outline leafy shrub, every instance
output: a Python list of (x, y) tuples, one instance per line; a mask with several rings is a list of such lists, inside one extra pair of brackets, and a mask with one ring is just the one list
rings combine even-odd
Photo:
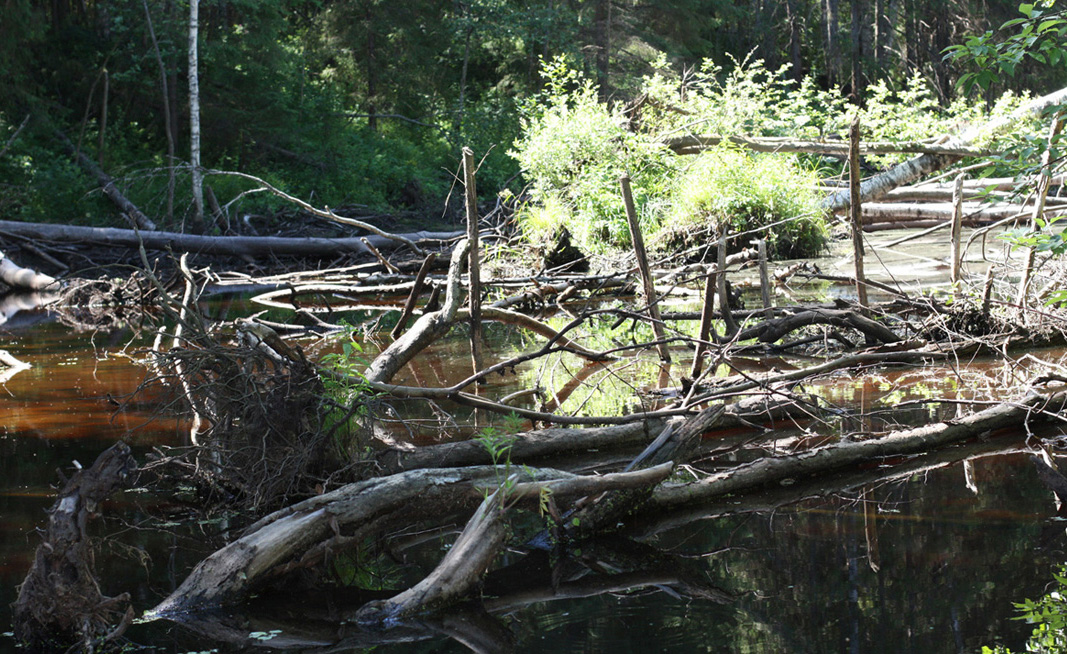
[[(545, 67), (546, 91), (524, 107), (523, 134), (516, 142), (512, 153), (526, 174), (534, 200), (540, 203), (541, 209), (527, 208), (521, 212), (523, 223), (540, 236), (551, 233), (547, 226), (565, 221), (579, 244), (588, 251), (601, 251), (608, 246), (622, 247), (629, 244), (629, 234), (617, 180), (625, 173), (631, 174), (636, 205), (642, 206), (664, 194), (674, 158), (666, 147), (645, 135), (627, 130), (621, 109), (598, 103), (595, 86), (567, 66), (566, 60), (556, 60)], [(656, 226), (655, 217), (645, 212), (642, 228), (651, 229)], [(567, 208), (575, 220), (567, 220), (563, 208)]]
[(693, 225), (706, 224), (714, 227), (717, 231), (726, 226), (732, 233), (759, 230), (774, 254), (784, 258), (814, 254), (825, 244), (826, 226), (815, 190), (819, 178), (800, 166), (796, 157), (781, 155), (759, 155), (743, 151), (731, 146), (722, 146), (698, 155), (684, 173), (677, 178), (673, 188), (670, 221), (671, 229), (686, 229)]

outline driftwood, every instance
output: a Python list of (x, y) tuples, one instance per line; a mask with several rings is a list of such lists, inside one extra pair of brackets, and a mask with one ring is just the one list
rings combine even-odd
[[(37, 240), (114, 247), (138, 248), (142, 243), (146, 249), (219, 255), (259, 257), (266, 256), (304, 256), (327, 257), (351, 253), (367, 253), (368, 249), (359, 237), (337, 238), (235, 237), (224, 237), (162, 232), (140, 232), (124, 229), (87, 227), (68, 225), (0, 221), (0, 232)], [(408, 241), (433, 240), (450, 240), (459, 234), (451, 232), (414, 232), (403, 235)], [(398, 242), (390, 238), (372, 236), (367, 238), (379, 249), (396, 246)]]
[(728, 494), (747, 491), (764, 485), (826, 472), (878, 458), (925, 452), (1007, 428), (1019, 428), (1031, 421), (1048, 421), (1067, 408), (1067, 391), (1060, 390), (1049, 394), (1032, 393), (1017, 402), (1005, 402), (964, 417), (859, 441), (846, 441), (793, 455), (765, 457), (722, 473), (713, 474), (693, 483), (666, 486), (657, 490), (649, 502), (661, 511), (681, 504), (708, 500)]
[[(943, 168), (958, 160), (960, 156), (941, 154), (922, 154), (898, 165), (883, 173), (874, 176), (862, 183), (859, 195), (863, 201), (876, 200), (895, 188), (911, 182), (925, 175)], [(1036, 99), (1009, 115), (979, 126), (972, 127), (956, 137), (950, 138), (941, 145), (947, 147), (969, 147), (971, 143), (983, 135), (994, 134), (1030, 116), (1040, 115), (1044, 110), (1067, 100), (1067, 89), (1063, 89)], [(850, 193), (846, 190), (831, 195), (822, 202), (822, 207), (830, 212), (849, 206)]]
[(37, 290), (53, 289), (58, 286), (56, 278), (43, 274), (31, 269), (22, 267), (10, 260), (4, 253), (0, 251), (0, 281), (16, 289)]
[(851, 310), (813, 309), (766, 321), (742, 331), (736, 339), (741, 340), (757, 339), (764, 343), (773, 343), (795, 330), (811, 325), (822, 324), (855, 329), (865, 335), (869, 341), (888, 344), (900, 342), (902, 339), (892, 330), (880, 323)]
[(87, 522), (97, 511), (100, 504), (116, 491), (127, 486), (136, 467), (128, 445), (119, 442), (101, 454), (90, 468), (78, 471), (65, 485), (49, 512), (49, 519), (42, 543), (37, 549), (33, 565), (21, 587), (14, 608), (15, 635), (21, 641), (35, 648), (79, 649), (86, 652), (93, 651), (95, 645), (119, 636), (133, 618), (132, 608), (128, 609), (119, 626), (113, 629), (112, 624), (129, 600), (127, 593), (113, 598), (103, 596), (95, 578), (92, 549), (87, 530)]

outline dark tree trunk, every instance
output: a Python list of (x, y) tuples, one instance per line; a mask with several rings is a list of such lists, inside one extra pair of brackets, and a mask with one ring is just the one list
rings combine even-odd
[(865, 0), (852, 0), (851, 7), (851, 81), (853, 101), (857, 104), (862, 104), (863, 96), (862, 61), (863, 51), (863, 16), (865, 12)]
[(594, 44), (596, 51), (596, 58), (597, 82), (599, 90), (599, 97), (601, 101), (606, 101), (610, 95), (610, 80), (609, 76), (611, 33), (611, 0), (596, 0), (594, 19)]
[(801, 49), (801, 28), (798, 4), (798, 0), (787, 0), (786, 5), (787, 17), (789, 25), (789, 54), (793, 77), (797, 82), (801, 81), (804, 75), (802, 62)]
[(367, 101), (368, 127), (373, 131), (377, 131), (378, 125), (376, 113), (376, 97), (378, 85), (378, 73), (376, 61), (376, 41), (372, 9), (369, 5), (365, 11), (366, 30), (367, 28), (365, 47), (365, 67), (367, 90)]
[(826, 0), (825, 7), (826, 65), (827, 82), (830, 87), (839, 83), (841, 64), (838, 39), (839, 23), (839, 0)]

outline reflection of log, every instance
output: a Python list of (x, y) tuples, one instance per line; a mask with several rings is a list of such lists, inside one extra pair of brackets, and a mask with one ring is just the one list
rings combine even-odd
[[(221, 255), (248, 256), (263, 256), (278, 255), (330, 257), (346, 253), (361, 253), (369, 251), (359, 238), (295, 238), (273, 237), (222, 237), (164, 232), (136, 232), (132, 230), (65, 225), (0, 221), (0, 231), (31, 239), (92, 245), (137, 248), (142, 241), (146, 249)], [(414, 232), (403, 235), (410, 240), (445, 240), (454, 237), (456, 233)], [(396, 241), (370, 235), (369, 240), (379, 249), (396, 246)]]
[[(102, 595), (95, 579), (92, 553), (86, 529), (87, 523), (102, 502), (114, 492), (126, 486), (136, 465), (126, 444), (119, 442), (101, 454), (91, 468), (76, 473), (65, 485), (51, 509), (43, 543), (38, 547), (33, 565), (20, 589), (14, 612), (15, 633), (19, 640), (39, 647), (82, 648), (86, 651), (94, 651), (93, 643), (107, 636), (110, 623), (129, 599), (126, 594), (111, 599)], [(132, 611), (128, 611), (124, 624), (132, 618)]]

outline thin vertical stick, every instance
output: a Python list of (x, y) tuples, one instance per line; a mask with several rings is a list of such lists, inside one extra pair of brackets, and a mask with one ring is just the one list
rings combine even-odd
[(963, 184), (964, 174), (960, 173), (956, 178), (953, 193), (953, 219), (951, 227), (951, 280), (954, 296), (957, 290), (957, 286), (961, 278), (961, 228), (962, 222)]
[(479, 220), (475, 180), (475, 165), (473, 152), (468, 146), (462, 149), (465, 186), (465, 198), (468, 239), (470, 243), (469, 260), (469, 300), (471, 335), (471, 352), (474, 371), (478, 372), (483, 369), (482, 362), (481, 342), (482, 338), (481, 315)]
[(108, 119), (109, 85), (109, 74), (106, 66), (103, 70), (103, 80), (104, 78), (103, 93), (101, 103), (101, 112), (99, 124), (98, 145), (98, 161), (101, 169), (106, 169), (105, 159), (106, 135)]
[(728, 293), (728, 288), (726, 276), (726, 249), (728, 237), (728, 229), (724, 226), (720, 234), (717, 256), (717, 281), (719, 296), (719, 306), (726, 328), (725, 338), (729, 339), (738, 333), (739, 329), (737, 324), (732, 315)]
[(766, 243), (766, 239), (759, 239), (757, 243), (758, 250), (759, 268), (760, 283), (762, 303), (766, 313), (768, 316), (773, 305), (768, 270), (768, 264)]
[[(1039, 221), (1044, 213), (1047, 195), (1051, 182), (1051, 159), (1053, 142), (1063, 127), (1063, 115), (1059, 113), (1052, 118), (1048, 135), (1048, 146), (1042, 155), (1041, 168), (1038, 177), (1036, 189), (1036, 199), (1031, 217), (1030, 226), (1031, 230), (1037, 230), (1039, 226)], [(1035, 248), (1027, 248), (1027, 258), (1022, 273), (1018, 290), (1017, 304), (1022, 312), (1024, 321), (1027, 315), (1026, 308), (1026, 300), (1032, 273), (1032, 269), (1035, 263)]]
[(431, 252), (424, 260), (417, 274), (412, 288), (406, 301), (398, 322), (391, 332), (391, 336), (395, 340), (403, 333), (414, 310), (417, 299), (422, 292), (425, 285), (425, 280), (436, 258), (436, 253)]
[(860, 134), (860, 122), (858, 114), (851, 123), (849, 131), (850, 142), (849, 157), (850, 179), (850, 210), (855, 266), (856, 284), (859, 304), (863, 307), (868, 307), (868, 302), (863, 260), (864, 256), (860, 191), (860, 156), (859, 152)]
[(702, 312), (698, 335), (698, 341), (689, 377), (695, 382), (701, 374), (703, 366), (703, 355), (707, 348), (706, 343), (709, 342), (714, 314), (714, 300), (718, 270), (709, 274), (705, 285)]
[(619, 181), (630, 232), (642, 280), (643, 286), (655, 336), (658, 343), (657, 348), (661, 360), (668, 363), (671, 359), (667, 345), (663, 342), (665, 338), (662, 321), (657, 303), (657, 299), (644, 244), (633, 200), (629, 175), (623, 175)]

